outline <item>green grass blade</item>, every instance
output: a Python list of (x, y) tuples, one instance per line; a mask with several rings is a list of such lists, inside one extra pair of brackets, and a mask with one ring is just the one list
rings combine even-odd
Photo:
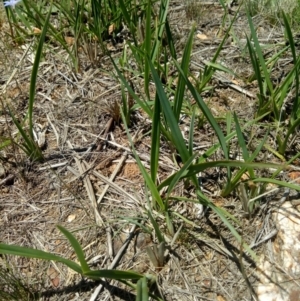
[(133, 21), (128, 11), (127, 6), (128, 8), (128, 2), (127, 4), (122, 0), (118, 0), (120, 8), (122, 12), (122, 16), (127, 24), (128, 28), (129, 27), (131, 35), (134, 41), (134, 45), (137, 46), (138, 44), (137, 40), (136, 39), (136, 29), (137, 31), (136, 24), (138, 24)]
[[(181, 74), (179, 74), (179, 76), (176, 90), (174, 100), (174, 105), (173, 109), (176, 120), (178, 123), (181, 112), (183, 100), (184, 100), (185, 84), (186, 86), (184, 79), (183, 79)], [(194, 24), (191, 30), (185, 47), (181, 64), (181, 68), (187, 78), (188, 75), (190, 60), (191, 53), (194, 35), (195, 30), (195, 26)]]
[(194, 126), (196, 114), (196, 110), (194, 109), (193, 108), (193, 112), (192, 114), (190, 127), (189, 134), (189, 144), (188, 148), (190, 156), (192, 156), (193, 152), (194, 136)]
[(150, 159), (150, 163), (151, 177), (153, 182), (156, 183), (157, 172), (158, 168), (159, 155), (160, 141), (160, 104), (158, 95), (156, 93), (155, 101), (153, 118), (152, 123), (151, 144)]
[(117, 280), (132, 280), (136, 279), (136, 280), (140, 279), (145, 276), (132, 271), (125, 271), (115, 270), (111, 269), (113, 270), (91, 270), (84, 273), (83, 274), (90, 279), (99, 280), (102, 278), (112, 279)]
[[(236, 113), (234, 113), (234, 118), (236, 130), (237, 134), (238, 142), (242, 150), (243, 159), (248, 162), (249, 160), (249, 154), (245, 140), (242, 132), (241, 129)], [(248, 171), (251, 178), (254, 178), (254, 173), (253, 169), (249, 168), (248, 167)]]
[(300, 124), (300, 116), (298, 119), (294, 121), (292, 125), (289, 127), (288, 132), (287, 132), (282, 142), (280, 139), (280, 137), (277, 137), (277, 142), (281, 141), (280, 142), (278, 148), (279, 153), (283, 155), (285, 153), (287, 146), (288, 141), (291, 135), (296, 129)]
[[(123, 0), (119, 0), (120, 10), (121, 8), (122, 14), (123, 16), (125, 21), (131, 30), (131, 18), (129, 14), (127, 9), (128, 5), (127, 6)], [(131, 32), (132, 34), (135, 32)]]
[(238, 223), (238, 222), (230, 213), (223, 209), (215, 205), (208, 199), (202, 194), (198, 191), (197, 193), (200, 198), (202, 199), (206, 206), (210, 208), (218, 215), (225, 225), (226, 225), (233, 235), (237, 240), (252, 257), (252, 258), (257, 259), (256, 255), (246, 243), (244, 243), (241, 237), (236, 230), (232, 225), (227, 218), (227, 217)]
[(66, 5), (66, 3), (62, 2), (54, 2), (53, 4), (57, 9), (63, 16), (66, 20), (67, 19), (70, 25), (75, 24), (75, 28), (77, 27), (76, 24), (78, 24), (79, 20), (77, 18), (76, 20), (77, 16), (79, 7), (79, 3), (76, 3), (75, 6), (75, 13), (72, 13), (70, 6)]
[(8, 106), (9, 113), (12, 118), (13, 121), (17, 128), (18, 128), (19, 132), (24, 140), (23, 146), (22, 149), (28, 156), (30, 159), (37, 160), (41, 161), (43, 158), (42, 153), (40, 149), (27, 133), (25, 131), (22, 127), (21, 125), (15, 117), (13, 113)]
[(167, 16), (169, 4), (169, 0), (161, 0), (160, 5), (159, 17), (158, 24), (157, 33), (154, 45), (152, 51), (151, 56), (151, 60), (153, 64), (156, 58), (157, 58), (159, 47), (161, 43), (165, 26), (165, 23), (167, 19)]
[(236, 161), (226, 160), (222, 160), (220, 161), (216, 161), (200, 163), (199, 164), (191, 165), (188, 170), (187, 176), (193, 175), (205, 170), (205, 169), (213, 167), (232, 167), (243, 168), (241, 167), (252, 168), (262, 169), (271, 168), (282, 168), (282, 165), (273, 163), (267, 163), (247, 162)]
[[(296, 68), (294, 69), (295, 75), (295, 93), (294, 91), (295, 98), (293, 102), (293, 107), (291, 117), (291, 123), (293, 123), (297, 118), (300, 103), (299, 102), (299, 68), (295, 66)], [(294, 65), (297, 65), (297, 56), (296, 52), (294, 39), (293, 36), (289, 22), (284, 12), (282, 13), (285, 26), (286, 33), (289, 41), (290, 48), (292, 53)]]
[(173, 237), (175, 233), (174, 227), (171, 216), (170, 217), (170, 212), (167, 210), (165, 213), (165, 219), (167, 227), (169, 234)]
[[(217, 143), (211, 147), (202, 155), (201, 155), (197, 161), (199, 162), (197, 163), (203, 162), (208, 158), (214, 154), (220, 147), (220, 143)], [(271, 113), (269, 112), (267, 112), (262, 115), (252, 120), (251, 120), (244, 125), (242, 129), (243, 130), (254, 124), (255, 124)], [(225, 140), (227, 144), (235, 135), (236, 137), (236, 131), (232, 131), (230, 134), (225, 137)]]
[[(287, 75), (283, 81), (280, 85), (280, 86), (277, 90), (276, 88), (275, 95), (274, 99), (275, 98), (277, 99), (281, 97), (284, 100), (287, 94), (287, 92), (283, 92), (283, 89), (289, 89), (295, 78), (296, 69), (297, 70), (299, 70), (300, 62), (300, 56), (299, 56), (290, 72)], [(299, 110), (299, 107), (295, 108)], [(294, 113), (294, 112), (295, 111), (291, 112)], [(294, 110), (294, 105), (293, 108)]]
[(248, 150), (245, 142), (243, 134), (240, 127), (236, 113), (234, 113), (234, 118), (236, 130), (237, 134), (238, 142), (242, 150), (243, 158), (246, 162), (248, 160), (249, 156)]
[(227, 9), (227, 3), (225, 1), (221, 0), (219, 0), (219, 2), (223, 8), (225, 12)]
[(213, 115), (197, 91), (191, 83), (184, 73), (184, 72), (176, 61), (174, 61), (178, 70), (182, 76), (188, 88), (196, 101), (199, 108), (200, 108), (207, 120), (213, 128), (217, 136), (221, 146), (225, 158), (228, 159), (229, 157), (226, 141), (222, 131)]
[(41, 259), (50, 261), (51, 260), (64, 263), (65, 264), (70, 268), (76, 272), (82, 274), (83, 272), (81, 268), (78, 264), (74, 262), (52, 254), (47, 252), (30, 248), (23, 247), (11, 245), (0, 243), (0, 254), (14, 255), (19, 256), (31, 258)]
[[(0, 136), (0, 151), (13, 143), (12, 142), (10, 139), (3, 136)], [(1, 159), (1, 155), (0, 153), (0, 157)]]
[(102, 9), (102, 1), (94, 0), (92, 2), (91, 0), (91, 5), (92, 13), (94, 17), (94, 22), (92, 30), (97, 37), (99, 41), (102, 41), (102, 35), (104, 30), (102, 23), (102, 19), (101, 15)]
[(175, 146), (179, 153), (184, 163), (188, 160), (189, 156), (189, 152), (186, 146), (176, 119), (174, 115), (173, 111), (171, 107), (170, 102), (167, 97), (163, 88), (163, 86), (159, 77), (151, 61), (149, 61), (151, 71), (154, 82), (155, 82), (157, 94), (159, 98), (163, 113), (164, 113), (167, 123), (171, 133), (172, 141), (173, 145)]
[(142, 101), (135, 93), (131, 87), (130, 85), (122, 74), (121, 72), (114, 61), (112, 57), (111, 60), (117, 73), (118, 77), (121, 82), (126, 88), (129, 92), (133, 98), (148, 116), (152, 119), (153, 117), (153, 112), (149, 105), (148, 106), (147, 102)]
[(148, 58), (150, 58), (151, 54), (151, 36), (152, 38), (151, 31), (151, 23), (152, 19), (151, 12), (152, 5), (151, 4), (151, 0), (148, 0), (147, 4), (146, 15), (146, 25), (145, 32), (144, 53), (145, 51), (144, 62), (145, 66), (144, 73), (144, 88), (148, 99), (150, 99), (149, 87), (150, 79), (150, 70), (149, 63), (147, 59)]
[[(28, 18), (31, 20), (36, 22), (38, 28), (42, 28), (44, 25), (45, 17), (41, 10), (35, 5), (35, 1), (31, 1), (23, 0), (23, 3), (26, 8), (26, 13)], [(54, 40), (59, 42), (70, 56), (71, 57), (73, 62), (75, 62), (75, 60), (74, 56), (70, 50), (69, 46), (66, 43), (62, 35), (51, 23), (48, 23), (50, 34)], [(52, 1), (51, 4), (52, 6)]]
[(83, 251), (80, 244), (79, 243), (73, 235), (73, 234), (68, 231), (68, 230), (61, 226), (57, 226), (58, 229), (64, 234), (71, 244), (74, 250), (81, 265), (82, 270), (84, 273), (88, 271), (90, 271), (90, 269), (85, 258)]
[(257, 257), (256, 255), (247, 244), (243, 242), (242, 238), (238, 233), (236, 230), (228, 220), (225, 215), (223, 210), (221, 208), (217, 207), (212, 203), (211, 202), (208, 206), (216, 213), (218, 214), (220, 218), (230, 231), (237, 240), (251, 256), (253, 259), (257, 259)]
[(247, 38), (247, 44), (250, 57), (253, 69), (254, 69), (255, 77), (257, 80), (258, 85), (261, 97), (259, 98), (260, 102), (259, 104), (259, 108), (262, 108), (266, 102), (262, 101), (265, 98), (263, 84), (263, 80), (261, 74), (258, 61), (253, 47), (248, 37)]
[(162, 200), (156, 185), (155, 184), (152, 180), (151, 177), (146, 170), (138, 156), (135, 150), (133, 142), (126, 123), (125, 117), (122, 111), (121, 112), (122, 118), (126, 131), (129, 142), (131, 146), (132, 151), (140, 170), (145, 181), (150, 191), (151, 192), (153, 205), (158, 204), (162, 211), (165, 211), (165, 206)]
[(160, 228), (155, 219), (154, 219), (152, 214), (151, 211), (148, 210), (147, 213), (151, 222), (152, 225), (155, 231), (157, 238), (160, 243), (165, 241), (164, 237), (160, 229)]
[[(252, 179), (256, 178), (254, 173), (253, 168), (242, 167), (237, 173), (236, 173), (231, 181), (231, 185), (222, 192), (222, 196), (226, 196), (232, 192), (232, 190), (234, 190), (237, 184), (240, 180), (243, 174), (248, 170), (249, 172), (249, 177)], [(257, 147), (253, 153), (248, 159), (247, 162), (251, 162), (256, 159), (258, 154), (261, 150), (265, 144), (266, 141), (268, 137), (269, 131), (265, 134), (264, 138)]]
[(254, 43), (255, 49), (256, 54), (257, 54), (260, 65), (262, 70), (259, 72), (262, 72), (269, 91), (271, 96), (273, 95), (273, 85), (270, 76), (270, 74), (265, 63), (265, 61), (256, 33), (252, 20), (251, 16), (249, 14), (248, 10), (246, 10), (248, 21), (248, 25), (249, 23), (252, 38)]
[(227, 112), (226, 115), (226, 134), (228, 135), (230, 134), (232, 130), (231, 131), (232, 121), (232, 114), (231, 112)]
[(37, 80), (39, 64), (41, 59), (43, 47), (47, 31), (51, 12), (52, 5), (50, 5), (50, 8), (41, 33), (37, 49), (35, 56), (35, 59), (33, 64), (30, 83), (29, 100), (28, 114), (29, 120), (29, 133), (32, 141), (33, 139), (34, 141), (33, 134), (33, 108), (35, 96), (36, 80)]
[(141, 286), (142, 294), (142, 301), (148, 301), (149, 299), (148, 288), (147, 284), (147, 280), (144, 276), (140, 281), (142, 282)]
[[(25, 28), (29, 28), (33, 25), (31, 24), (30, 24), (29, 20), (26, 16), (26, 12), (24, 15), (24, 10), (19, 8), (14, 10), (14, 13), (16, 13), (21, 22), (24, 27), (25, 25)], [(26, 31), (20, 30), (21, 28), (17, 25), (18, 30), (22, 31), (25, 34), (23, 35), (27, 35)], [(26, 1), (22, 1), (24, 2), (24, 5), (26, 5)]]
[[(284, 169), (285, 167), (281, 165), (272, 163), (266, 163), (246, 162), (236, 161), (226, 160), (222, 160), (220, 161), (204, 162), (195, 164), (190, 166), (186, 171), (182, 173), (181, 179), (189, 177), (196, 174), (209, 168), (218, 167), (229, 167), (244, 168), (242, 167), (249, 168), (257, 168), (261, 169), (272, 168), (280, 168)], [(162, 188), (170, 185), (177, 173), (175, 173), (162, 182), (158, 187), (159, 190), (163, 189)]]
[(168, 20), (167, 18), (166, 20), (165, 26), (166, 34), (166, 35), (168, 42), (170, 53), (173, 59), (177, 60), (177, 56), (175, 46), (174, 40), (172, 34)]
[(172, 180), (169, 185), (168, 188), (166, 199), (169, 199), (170, 195), (173, 190), (173, 189), (178, 182), (184, 175), (185, 174), (195, 158), (197, 154), (194, 154), (185, 162), (183, 166), (175, 175), (172, 179)]
[[(242, 3), (241, 2), (235, 13), (224, 36), (224, 37), (221, 42), (217, 49), (217, 50), (211, 62), (215, 63), (217, 60), (224, 45), (227, 40), (228, 37), (232, 27), (236, 19), (239, 14), (239, 11)], [(213, 67), (209, 67), (208, 70), (212, 68)]]
[[(232, 19), (228, 28), (225, 33), (224, 37), (219, 45), (215, 54), (211, 61), (211, 63), (215, 63), (216, 62), (225, 43), (226, 42), (232, 27), (236, 19), (239, 14), (239, 11), (242, 4), (242, 2), (241, 2)], [(207, 84), (211, 79), (215, 71), (213, 65), (209, 65), (211, 66), (206, 66), (203, 73), (203, 79), (200, 85), (199, 89), (200, 93), (205, 88)]]
[(300, 186), (296, 184), (289, 183), (287, 182), (274, 179), (270, 178), (255, 178), (257, 179), (252, 179), (253, 182), (267, 183), (271, 183), (282, 187), (285, 187), (296, 190), (296, 191), (300, 191)]
[(137, 293), (136, 294), (136, 299), (134, 300), (138, 301), (142, 301), (142, 280), (144, 278), (139, 279), (137, 283), (136, 288)]
[(225, 72), (232, 75), (236, 77), (237, 77), (239, 76), (230, 69), (226, 67), (219, 63), (209, 62), (209, 61), (205, 63), (207, 67), (208, 66), (211, 67), (215, 70), (219, 70), (220, 71)]

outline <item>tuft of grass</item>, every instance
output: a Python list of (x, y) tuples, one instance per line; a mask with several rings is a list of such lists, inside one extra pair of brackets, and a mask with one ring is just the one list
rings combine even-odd
[[(235, 161), (229, 160), (229, 152), (226, 139), (219, 125), (200, 95), (197, 88), (192, 85), (188, 78), (188, 68), (193, 36), (193, 28), (187, 41), (184, 53), (184, 59), (180, 65), (175, 61), (173, 62), (179, 73), (179, 82), (176, 87), (174, 101), (170, 102), (166, 93), (164, 84), (160, 76), (161, 66), (157, 61), (152, 62), (148, 57), (148, 62), (151, 72), (151, 76), (156, 87), (156, 92), (153, 107), (149, 112), (153, 123), (150, 171), (150, 175), (141, 162), (134, 149), (134, 146), (123, 113), (123, 120), (132, 149), (150, 193), (152, 201), (152, 208), (158, 209), (164, 214), (165, 220), (169, 234), (174, 235), (173, 214), (172, 209), (169, 205), (169, 200), (172, 190), (180, 180), (186, 179), (194, 185), (198, 199), (192, 201), (209, 207), (218, 214), (224, 223), (240, 243), (255, 257), (254, 253), (243, 243), (241, 238), (229, 220), (236, 222), (238, 221), (226, 211), (216, 206), (202, 193), (198, 183), (196, 175), (200, 172), (210, 167), (222, 166), (227, 168), (227, 174), (228, 180), (225, 189), (226, 196), (235, 189), (243, 174), (247, 170), (254, 176), (253, 170), (259, 168), (273, 167), (277, 166), (273, 164), (254, 163), (253, 161), (264, 144), (262, 142), (251, 157), (246, 148), (245, 142), (241, 141), (241, 147), (243, 151), (245, 162)], [(185, 89), (189, 90), (195, 100), (197, 105), (204, 115), (212, 127), (219, 140), (219, 143), (216, 149), (220, 147), (226, 160), (222, 161), (205, 162), (200, 160), (196, 164), (194, 161), (197, 155), (192, 152), (193, 138), (192, 131), (188, 145), (185, 142), (178, 124), (179, 117), (184, 99)], [(163, 135), (177, 152), (182, 160), (183, 164), (179, 171), (166, 179), (158, 186), (156, 182), (161, 135)], [(141, 107), (146, 106), (129, 85), (115, 64), (117, 72), (120, 77), (122, 83)], [(222, 43), (214, 57), (214, 62), (208, 65), (206, 72), (208, 78), (211, 78), (214, 71), (219, 65), (215, 63), (221, 50)], [(243, 169), (234, 177), (232, 177), (231, 170), (232, 166)], [(241, 137), (241, 130), (239, 126), (237, 118), (235, 117), (236, 126), (239, 128), (231, 137), (235, 136)], [(154, 229), (159, 229), (153, 217), (149, 217)], [(160, 192), (163, 188), (167, 188), (167, 197), (162, 197)], [(158, 237), (164, 237), (160, 230), (156, 230)], [(154, 257), (153, 253), (159, 252), (152, 250), (151, 256)], [(194, 123), (195, 115), (190, 124)], [(147, 59), (147, 53), (144, 53), (145, 59)], [(206, 84), (203, 82), (203, 89)], [(183, 201), (183, 197), (179, 200)]]
[(23, 277), (17, 275), (12, 267), (6, 264), (6, 266), (0, 266), (0, 296), (1, 300), (6, 301), (13, 301), (11, 300), (20, 301), (39, 300), (38, 294), (35, 294), (33, 288), (25, 283), (24, 282)]
[[(81, 246), (76, 238), (68, 230), (61, 226), (57, 226), (61, 233), (67, 238), (73, 249), (77, 257), (78, 263), (53, 254), (51, 253), (35, 249), (17, 246), (0, 243), (0, 254), (12, 255), (40, 259), (51, 261), (61, 262), (77, 273), (81, 274), (81, 275), (90, 279), (97, 280), (104, 278), (118, 280), (126, 283), (127, 280), (137, 280), (141, 279), (146, 278), (153, 284), (155, 278), (149, 275), (145, 276), (131, 271), (107, 270), (91, 270), (87, 263), (86, 259)], [(143, 296), (145, 296), (148, 292), (148, 286), (143, 284), (141, 288), (139, 286), (139, 295), (142, 288)], [(13, 282), (14, 285), (19, 284), (19, 282)], [(136, 299), (139, 300), (145, 300), (143, 299)]]
[[(27, 115), (25, 119), (22, 123), (19, 122), (11, 109), (9, 108), (9, 112), (12, 118), (14, 123), (18, 129), (21, 137), (23, 138), (23, 142), (17, 144), (27, 155), (31, 160), (36, 161), (42, 161), (43, 157), (42, 152), (36, 141), (37, 140), (34, 136), (33, 123), (33, 109), (35, 97), (36, 81), (37, 81), (39, 64), (42, 56), (42, 52), (45, 39), (49, 23), (51, 12), (51, 6), (46, 18), (44, 26), (42, 31), (40, 37), (32, 69), (30, 84), (29, 98), (28, 111)], [(28, 127), (29, 127), (27, 132), (24, 126), (27, 117), (29, 123)]]
[(198, 22), (203, 14), (203, 6), (200, 1), (194, 0), (188, 0), (185, 5), (185, 9), (186, 17), (189, 19), (194, 20)]
[[(259, 89), (258, 100), (258, 105), (257, 116), (261, 116), (264, 114), (269, 114), (274, 121), (277, 134), (278, 151), (279, 155), (284, 155), (287, 149), (287, 144), (289, 140), (294, 133), (300, 122), (299, 91), (299, 81), (300, 57), (296, 55), (295, 43), (291, 29), (286, 15), (283, 12), (283, 17), (289, 46), (285, 48), (270, 59), (266, 60), (263, 54), (262, 48), (258, 40), (257, 35), (251, 18), (248, 12), (248, 19), (251, 32), (251, 38), (247, 37), (247, 44), (252, 64)], [(290, 48), (293, 59), (294, 66), (287, 74), (279, 84), (274, 84), (271, 78), (272, 70), (274, 65), (288, 48)], [(289, 116), (285, 113), (286, 100), (287, 101), (291, 94), (295, 95), (293, 98), (293, 105), (292, 110)], [(287, 122), (288, 126), (281, 126)], [(276, 153), (276, 149), (272, 152)]]
[(277, 20), (281, 18), (281, 12), (283, 12), (288, 15), (293, 16), (295, 13), (295, 9), (299, 8), (299, 4), (297, 0), (247, 0), (246, 2), (251, 16), (254, 16), (258, 14), (262, 15), (265, 19), (270, 20)]

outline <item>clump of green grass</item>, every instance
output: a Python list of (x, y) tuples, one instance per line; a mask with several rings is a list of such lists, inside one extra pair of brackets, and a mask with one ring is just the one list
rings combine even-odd
[[(269, 59), (265, 59), (262, 48), (258, 40), (256, 32), (250, 15), (248, 13), (248, 19), (251, 32), (251, 38), (247, 38), (247, 44), (254, 72), (254, 77), (257, 81), (259, 89), (258, 98), (258, 107), (256, 116), (261, 116), (265, 114), (270, 115), (275, 125), (278, 149), (273, 151), (279, 157), (283, 159), (283, 157), (287, 149), (288, 142), (294, 134), (300, 123), (299, 90), (300, 57), (296, 52), (295, 42), (293, 36), (289, 22), (285, 14), (282, 14), (285, 26), (286, 34), (288, 41), (288, 45)], [(289, 48), (293, 59), (293, 67), (283, 79), (281, 83), (277, 84), (272, 82), (271, 77), (274, 65)], [(291, 113), (289, 115), (285, 114), (285, 108), (286, 102), (290, 94), (294, 95)]]
[(201, 17), (203, 14), (203, 8), (201, 2), (196, 0), (190, 0), (186, 2), (185, 7), (186, 16), (188, 19), (198, 21)]
[[(18, 145), (27, 155), (32, 161), (43, 161), (43, 155), (41, 150), (34, 135), (33, 124), (34, 124), (33, 117), (33, 111), (35, 96), (36, 80), (37, 82), (39, 64), (42, 56), (42, 52), (47, 30), (48, 28), (50, 18), (51, 8), (47, 16), (45, 22), (39, 41), (32, 70), (31, 76), (29, 96), (28, 112), (27, 113), (24, 121), (19, 122), (12, 110), (8, 107), (11, 116), (13, 121), (17, 128), (23, 141), (19, 142), (14, 140), (10, 142)], [(25, 124), (28, 119), (28, 130), (25, 129)]]
[(34, 292), (32, 287), (24, 283), (23, 277), (19, 277), (15, 272), (12, 267), (8, 265), (4, 266), (0, 265), (0, 296), (1, 300), (6, 301), (11, 301), (13, 300), (18, 301), (39, 300), (38, 296)]
[[(141, 301), (148, 300), (149, 289), (147, 285), (148, 280), (151, 284), (155, 283), (155, 277), (150, 275), (144, 275), (128, 270), (129, 271), (109, 270), (91, 270), (87, 262), (81, 246), (73, 234), (60, 225), (58, 228), (69, 241), (77, 257), (78, 263), (54, 254), (36, 249), (17, 246), (0, 243), (0, 254), (4, 254), (20, 256), (29, 258), (44, 259), (42, 260), (61, 262), (77, 273), (78, 273), (87, 278), (95, 280), (99, 280), (102, 278), (113, 279), (118, 280), (128, 285), (137, 289), (138, 295), (137, 301)], [(24, 289), (24, 286), (14, 278), (13, 278), (7, 283), (18, 292), (20, 291), (16, 288), (20, 288)], [(129, 280), (134, 280), (138, 281), (137, 285), (133, 285)]]
[(285, 14), (292, 16), (293, 15), (295, 10), (299, 7), (299, 4), (297, 0), (248, 0), (247, 3), (251, 14), (254, 15), (260, 14), (270, 19), (271, 18), (276, 18), (280, 17), (280, 14), (282, 10)]

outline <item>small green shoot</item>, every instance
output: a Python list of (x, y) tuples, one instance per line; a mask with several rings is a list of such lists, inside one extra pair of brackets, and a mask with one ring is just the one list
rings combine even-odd
[(24, 140), (21, 147), (23, 151), (27, 154), (30, 159), (34, 161), (42, 161), (43, 159), (42, 151), (41, 150), (35, 141), (33, 131), (33, 107), (35, 98), (36, 88), (36, 80), (37, 82), (39, 64), (42, 56), (42, 52), (45, 39), (49, 23), (51, 12), (51, 6), (49, 11), (39, 40), (38, 47), (36, 53), (31, 75), (29, 97), (28, 113), (29, 129), (27, 134), (25, 130), (19, 122), (13, 113), (11, 109), (9, 109), (10, 114), (14, 122), (18, 129), (20, 134)]
[(19, 256), (31, 258), (41, 259), (51, 261), (61, 262), (66, 265), (71, 269), (85, 277), (92, 279), (97, 280), (104, 278), (119, 280), (127, 280), (140, 279), (144, 277), (143, 275), (130, 271), (108, 270), (91, 270), (88, 265), (81, 247), (79, 243), (72, 233), (71, 233), (62, 226), (58, 226), (58, 229), (64, 234), (71, 244), (75, 253), (80, 264), (75, 263), (75, 262), (53, 254), (48, 252), (43, 251), (30, 248), (23, 247), (4, 244), (5, 243), (0, 243), (0, 254), (14, 255)]

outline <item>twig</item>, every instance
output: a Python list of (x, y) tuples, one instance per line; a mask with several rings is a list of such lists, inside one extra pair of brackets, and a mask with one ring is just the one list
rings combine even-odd
[(106, 229), (107, 239), (108, 251), (108, 255), (112, 260), (113, 256), (113, 249), (112, 236), (111, 232), (112, 232), (110, 227), (108, 226)]
[(8, 182), (12, 181), (13, 180), (15, 176), (11, 174), (7, 176), (7, 177), (0, 181), (0, 186), (6, 184)]
[[(128, 237), (119, 251), (115, 257), (113, 261), (108, 268), (109, 269), (115, 269), (125, 250), (133, 237), (137, 226), (135, 225), (133, 225), (129, 233)], [(95, 301), (97, 297), (103, 288), (103, 284), (100, 284), (96, 289), (92, 295), (90, 299), (90, 301)], [(104, 280), (106, 279), (101, 279)]]
[(49, 116), (49, 114), (45, 115), (47, 116), (47, 119), (53, 130), (55, 137), (56, 137), (57, 147), (59, 147), (59, 135), (56, 129)]
[[(116, 178), (115, 177), (121, 168), (127, 157), (127, 152), (125, 152), (118, 164), (114, 171), (109, 179), (111, 181), (112, 181)], [(100, 196), (97, 201), (98, 206), (99, 205), (106, 193), (110, 185), (108, 183), (104, 188)]]
[(92, 172), (93, 174), (104, 182), (112, 187), (118, 191), (122, 194), (126, 195), (127, 196), (131, 199), (138, 204), (139, 204), (139, 202), (138, 200), (123, 189), (107, 178), (98, 172), (94, 170)]
[[(90, 177), (84, 177), (84, 179), (83, 179), (85, 187), (89, 196), (90, 201), (91, 201), (94, 212), (95, 219), (96, 223), (98, 226), (102, 226), (104, 223), (100, 215), (97, 207), (97, 203), (96, 199), (91, 182), (89, 178)], [(84, 160), (82, 165), (78, 158), (75, 157), (75, 161), (78, 167), (80, 173), (82, 174), (86, 172), (84, 165), (87, 165), (87, 163), (85, 164)]]

